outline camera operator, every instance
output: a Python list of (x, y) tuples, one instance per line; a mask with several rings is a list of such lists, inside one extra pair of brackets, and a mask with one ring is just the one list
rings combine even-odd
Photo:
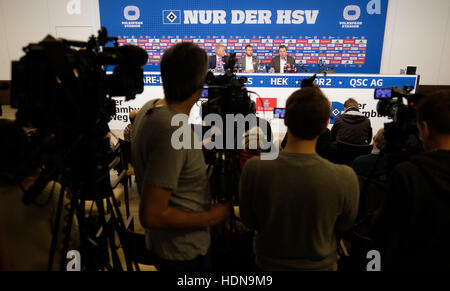
[(450, 91), (441, 91), (425, 97), (419, 103), (416, 108), (417, 124), (421, 141), (426, 152), (412, 157), (406, 162), (399, 164), (392, 170), (388, 183), (388, 194), (375, 227), (374, 236), (380, 247), (383, 265), (381, 269), (401, 271), (410, 270), (446, 271), (450, 270), (450, 250), (448, 246), (450, 239), (450, 97)]
[[(0, 217), (0, 228), (5, 238), (4, 242), (10, 265), (11, 270), (46, 270), (47, 268), (58, 202), (61, 186), (56, 182), (49, 182), (32, 205), (26, 205), (21, 201), (24, 193), (37, 179), (39, 172), (32, 164), (32, 147), (23, 129), (10, 120), (0, 119), (0, 161)], [(65, 256), (62, 252), (63, 229), (67, 226), (61, 221), (58, 236), (58, 242), (53, 267), (58, 269), (61, 256)], [(70, 249), (76, 249), (78, 242), (78, 230), (75, 218), (70, 241)], [(67, 216), (67, 210), (63, 208), (63, 217)], [(64, 204), (71, 203), (66, 198)]]
[(288, 128), (287, 144), (276, 160), (263, 160), (254, 157), (246, 162), (241, 176), (239, 193), (241, 220), (249, 227), (257, 231), (254, 242), (255, 262), (258, 267), (264, 270), (337, 270), (337, 253), (336, 232), (343, 232), (351, 227), (357, 215), (359, 195), (358, 179), (352, 169), (346, 166), (334, 164), (320, 157), (316, 152), (317, 139), (326, 129), (331, 110), (328, 101), (319, 88), (309, 87), (295, 91), (287, 100), (286, 107), (285, 123)]
[[(191, 108), (199, 99), (203, 89), (208, 63), (206, 52), (194, 44), (180, 43), (169, 48), (164, 54), (161, 61), (161, 74), (165, 96), (165, 100), (150, 101), (140, 110), (136, 118), (132, 134), (132, 158), (141, 199), (139, 214), (141, 223), (147, 230), (147, 238), (155, 257), (157, 270), (211, 270), (211, 260), (209, 252), (211, 237), (209, 227), (224, 221), (230, 215), (231, 203), (217, 204), (211, 207), (211, 198), (208, 188), (205, 160), (201, 149), (175, 149), (171, 142), (171, 136), (178, 127), (171, 125), (172, 118), (180, 114), (189, 115)], [(195, 134), (189, 125), (190, 134)]]

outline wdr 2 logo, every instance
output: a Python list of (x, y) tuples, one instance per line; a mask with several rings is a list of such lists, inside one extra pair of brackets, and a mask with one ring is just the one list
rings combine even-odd
[(179, 10), (163, 10), (163, 14), (162, 16), (163, 20), (163, 24), (181, 24), (181, 11)]

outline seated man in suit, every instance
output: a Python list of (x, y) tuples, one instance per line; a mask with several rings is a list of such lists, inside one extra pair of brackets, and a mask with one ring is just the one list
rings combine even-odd
[(215, 55), (210, 56), (208, 62), (208, 70), (212, 70), (215, 72), (224, 71), (227, 63), (227, 59), (226, 55), (225, 46), (221, 44), (217, 44), (215, 48)]
[(249, 44), (245, 46), (245, 54), (239, 61), (240, 65), (241, 63), (242, 72), (249, 73), (253, 73), (257, 72), (259, 65), (260, 61), (258, 57), (254, 55), (253, 54), (253, 49), (252, 45)]
[[(292, 72), (297, 72), (296, 64), (294, 58), (290, 56), (287, 55), (287, 50), (286, 46), (282, 45), (280, 45), (279, 50), (279, 56), (274, 57), (271, 62), (269, 72), (281, 73)], [(285, 72), (285, 69), (289, 69), (289, 68), (292, 70), (286, 70)]]

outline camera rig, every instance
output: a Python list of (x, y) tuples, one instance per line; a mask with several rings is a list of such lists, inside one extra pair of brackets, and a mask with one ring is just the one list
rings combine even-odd
[[(63, 202), (64, 189), (71, 189), (71, 204), (66, 206), (69, 210), (68, 223), (60, 269), (64, 269), (70, 231), (73, 214), (77, 214), (80, 231), (80, 250), (88, 252), (93, 249), (94, 260), (85, 263), (83, 269), (108, 268), (109, 260), (103, 256), (108, 250), (107, 241), (112, 252), (116, 249), (114, 234), (126, 229), (111, 188), (109, 166), (114, 157), (108, 136), (109, 130), (108, 122), (115, 113), (115, 104), (111, 97), (116, 96), (125, 96), (126, 100), (134, 99), (135, 95), (144, 92), (143, 67), (148, 61), (147, 51), (135, 46), (118, 46), (117, 38), (108, 37), (106, 29), (102, 27), (97, 37), (91, 36), (87, 42), (58, 39), (48, 36), (39, 43), (30, 44), (24, 48), (25, 55), (18, 61), (12, 62), (12, 77), (11, 100), (12, 106), (17, 109), (16, 122), (20, 125), (34, 128), (33, 142), (35, 150), (33, 162), (42, 170), (36, 182), (24, 193), (23, 202), (28, 205), (33, 202), (48, 182), (57, 180), (62, 186), (54, 229), (58, 230)], [(95, 219), (85, 216), (85, 201), (92, 201), (97, 206), (100, 216)], [(54, 231), (48, 268), (52, 269), (53, 260), (55, 252), (57, 231)], [(103, 235), (99, 238), (91, 231), (93, 219), (103, 228)], [(111, 269), (121, 269), (117, 255), (112, 260), (115, 265)], [(115, 65), (113, 73), (108, 75), (105, 69), (106, 65)], [(105, 217), (108, 213), (113, 216), (108, 222)], [(107, 199), (107, 211), (104, 210), (104, 199)], [(113, 42), (113, 46), (107, 47), (108, 42)], [(87, 259), (91, 256), (83, 256)]]
[[(389, 156), (388, 167), (390, 169), (398, 163), (405, 160), (411, 155), (421, 150), (421, 143), (418, 137), (418, 131), (416, 123), (416, 119), (415, 106), (423, 96), (419, 94), (410, 94), (414, 87), (406, 84), (402, 89), (395, 87), (380, 89), (375, 89), (374, 93), (375, 99), (379, 99), (377, 106), (377, 110), (380, 115), (389, 117), (393, 121), (384, 124), (384, 133), (386, 144), (383, 150)], [(406, 99), (406, 105), (404, 101)]]

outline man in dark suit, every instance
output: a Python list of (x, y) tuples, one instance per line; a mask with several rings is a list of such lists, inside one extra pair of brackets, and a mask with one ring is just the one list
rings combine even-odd
[(258, 71), (258, 69), (260, 61), (258, 57), (254, 55), (253, 54), (253, 50), (252, 46), (249, 44), (245, 46), (245, 54), (239, 61), (240, 65), (241, 63), (242, 72), (249, 73), (254, 73)]
[(279, 50), (279, 56), (274, 57), (271, 62), (269, 72), (281, 73), (292, 72), (297, 72), (295, 61), (293, 57), (287, 55), (287, 50), (286, 46), (282, 45), (280, 45)]
[(227, 63), (227, 59), (225, 50), (225, 46), (221, 44), (217, 44), (215, 48), (215, 55), (210, 56), (209, 59), (208, 64), (208, 68), (209, 70), (213, 70), (214, 72), (221, 71), (225, 70)]

